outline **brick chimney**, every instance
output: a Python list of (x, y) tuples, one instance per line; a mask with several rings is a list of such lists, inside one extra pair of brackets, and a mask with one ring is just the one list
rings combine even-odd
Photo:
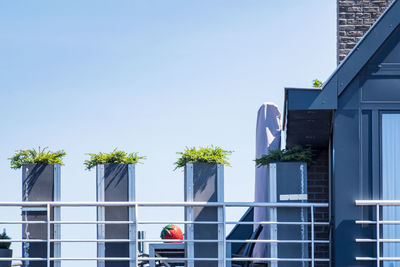
[(393, 0), (337, 0), (337, 64), (340, 64), (341, 62), (369, 29), (370, 27), (386, 9)]

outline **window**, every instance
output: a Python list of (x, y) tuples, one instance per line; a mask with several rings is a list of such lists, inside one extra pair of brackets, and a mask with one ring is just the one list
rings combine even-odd
[[(387, 200), (400, 200), (400, 113), (382, 113), (382, 133), (381, 135), (382, 141), (382, 199)], [(400, 239), (400, 225), (383, 225), (382, 230), (382, 237), (386, 239)], [(383, 257), (399, 257), (400, 247), (400, 243), (384, 243), (382, 249)], [(399, 220), (400, 216), (400, 207), (384, 207), (382, 211), (382, 219), (386, 221), (393, 220)], [(400, 267), (400, 262), (384, 262), (383, 266), (388, 267)]]

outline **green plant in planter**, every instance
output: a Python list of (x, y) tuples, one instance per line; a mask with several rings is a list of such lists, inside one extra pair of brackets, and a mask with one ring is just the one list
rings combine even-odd
[(17, 150), (13, 157), (9, 158), (11, 165), (11, 169), (17, 169), (21, 168), (23, 164), (58, 164), (63, 165), (63, 157), (67, 154), (63, 150), (55, 151), (56, 152), (49, 151), (46, 147), (41, 150), (39, 146), (38, 150), (34, 149), (24, 150)]
[(258, 167), (263, 166), (268, 164), (272, 162), (285, 161), (300, 161), (307, 162), (308, 164), (312, 163), (312, 153), (311, 148), (303, 148), (300, 146), (295, 146), (295, 147), (287, 149), (279, 150), (281, 149), (274, 150), (270, 150), (268, 154), (267, 155), (263, 155), (259, 158), (255, 160), (257, 168)]
[(198, 150), (194, 147), (186, 147), (184, 152), (178, 152), (176, 153), (182, 156), (174, 163), (176, 167), (175, 169), (183, 167), (188, 163), (203, 163), (220, 164), (224, 164), (230, 167), (230, 163), (228, 161), (228, 157), (233, 151), (228, 151), (221, 148), (217, 146), (211, 146), (209, 147), (200, 147)]
[[(4, 242), (0, 242), (0, 249), (9, 249), (11, 245), (11, 242), (7, 241), (7, 242), (2, 241)], [(11, 238), (6, 234), (6, 230), (4, 229), (3, 228), (3, 232), (4, 233), (0, 234), (0, 240), (10, 240)]]
[(87, 170), (89, 170), (99, 164), (113, 163), (130, 164), (141, 163), (140, 160), (143, 159), (147, 158), (143, 156), (139, 156), (138, 153), (131, 153), (129, 154), (123, 151), (122, 151), (115, 149), (110, 153), (87, 153), (90, 157), (90, 159), (85, 161), (84, 164), (85, 165)]

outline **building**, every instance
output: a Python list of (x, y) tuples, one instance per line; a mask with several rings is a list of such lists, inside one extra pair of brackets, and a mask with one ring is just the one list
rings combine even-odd
[[(316, 202), (329, 202), (330, 209), (319, 211), (319, 217), (329, 217), (330, 227), (320, 228), (316, 235), (330, 235), (330, 246), (319, 246), (316, 253), (329, 253), (332, 266), (378, 266), (383, 257), (400, 257), (400, 247), (398, 243), (382, 243), (376, 238), (391, 239), (400, 238), (400, 228), (386, 225), (376, 228), (376, 217), (387, 221), (400, 219), (400, 211), (395, 208), (377, 206), (373, 203), (369, 206), (358, 206), (355, 201), (372, 200), (400, 200), (400, 103), (400, 1), (338, 0), (338, 67), (321, 88), (285, 88), (284, 126), (286, 130), (286, 143), (288, 147), (296, 145), (311, 146), (316, 152), (316, 164), (310, 168), (308, 184), (309, 200)], [(400, 266), (398, 261), (389, 266)], [(379, 15), (379, 20), (370, 26)]]

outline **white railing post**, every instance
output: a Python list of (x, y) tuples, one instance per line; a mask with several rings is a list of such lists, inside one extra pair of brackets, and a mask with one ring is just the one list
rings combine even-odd
[(50, 222), (51, 218), (51, 207), (49, 203), (47, 205), (47, 224), (46, 222), (47, 228), (47, 257), (46, 259), (47, 263), (47, 267), (50, 267), (51, 247), (50, 243), (51, 235), (51, 226)]
[[(276, 171), (277, 173), (277, 168), (275, 163), (271, 163), (269, 165), (270, 193), (270, 202), (277, 203), (277, 176)], [(271, 240), (277, 240), (278, 238), (278, 225), (276, 224), (271, 224), (269, 228), (270, 228), (270, 232), (269, 236)], [(270, 257), (273, 258), (277, 259), (278, 257), (278, 245), (276, 242), (272, 242), (270, 246)], [(277, 211), (277, 207), (271, 207), (270, 210), (270, 221), (276, 223), (278, 218)], [(276, 261), (271, 261), (270, 267), (278, 267), (278, 262)]]
[(135, 204), (135, 263), (137, 267), (139, 263), (138, 257), (139, 259), (138, 250), (139, 245), (138, 242), (138, 210), (138, 204)]
[(218, 266), (220, 267), (224, 267), (225, 265), (225, 247), (224, 242), (225, 238), (225, 234), (224, 227), (225, 229), (224, 218), (224, 207), (222, 203), (224, 202), (224, 165), (218, 163), (217, 168), (217, 200), (220, 204), (217, 209), (218, 217)]
[[(186, 166), (185, 173), (186, 171), (185, 178), (186, 188), (187, 192), (185, 201), (189, 202), (193, 202), (194, 198), (193, 193), (193, 164), (189, 162)], [(187, 262), (187, 266), (190, 267), (194, 267), (194, 262), (192, 259), (194, 256), (194, 241), (190, 241), (186, 243), (185, 249), (186, 253), (186, 257), (190, 259)], [(194, 218), (194, 210), (193, 206), (190, 206), (185, 208), (185, 221), (188, 221), (193, 222)], [(185, 224), (186, 226), (186, 230), (185, 231), (187, 240), (194, 240), (194, 225), (192, 224)]]
[(315, 251), (314, 245), (315, 247), (314, 240), (314, 207), (312, 204), (311, 209), (311, 260), (312, 258), (311, 266), (314, 267), (315, 263), (314, 262), (315, 258), (315, 254), (314, 249)]
[[(54, 201), (58, 201), (57, 202), (61, 201), (61, 167), (59, 164), (55, 164), (54, 167)], [(59, 242), (53, 242), (53, 257), (56, 258), (61, 258), (61, 243)], [(53, 232), (54, 230), (53, 237), (54, 239), (59, 240), (61, 239), (61, 225), (59, 224), (53, 224)], [(56, 205), (52, 207), (54, 213), (53, 216), (53, 220), (56, 221), (60, 221), (61, 219), (61, 207)], [(61, 262), (57, 260), (53, 262), (53, 266), (56, 267), (61, 267)]]
[[(96, 186), (97, 194), (97, 201), (99, 202), (103, 202), (105, 201), (104, 180), (104, 166), (103, 164), (99, 164), (96, 168), (97, 173), (96, 176), (97, 188)], [(103, 242), (97, 242), (97, 257), (100, 258), (105, 258), (105, 243)], [(97, 239), (100, 240), (104, 240), (105, 238), (105, 225), (103, 224), (97, 224)], [(97, 221), (105, 221), (105, 207), (103, 206), (97, 205)], [(97, 267), (105, 267), (105, 261), (103, 260), (97, 260)]]
[[(223, 207), (223, 233), (224, 237), (223, 242), (223, 251), (224, 249), (223, 256), (223, 261), (224, 267), (227, 267), (228, 264), (227, 263), (226, 257), (227, 253), (226, 233), (226, 207), (224, 202)], [(230, 267), (230, 264), (229, 265)]]
[(379, 267), (380, 267), (380, 207), (378, 202), (376, 205), (376, 254), (377, 252), (376, 259), (376, 266)]
[[(129, 221), (135, 223), (129, 223), (128, 227), (129, 229), (129, 266), (132, 267), (138, 266), (138, 252), (137, 254), (138, 248), (138, 234), (137, 215), (138, 213), (137, 208), (138, 208), (136, 203), (135, 206), (128, 206), (129, 214)], [(128, 202), (132, 202), (136, 201), (135, 178), (135, 164), (128, 164)]]

